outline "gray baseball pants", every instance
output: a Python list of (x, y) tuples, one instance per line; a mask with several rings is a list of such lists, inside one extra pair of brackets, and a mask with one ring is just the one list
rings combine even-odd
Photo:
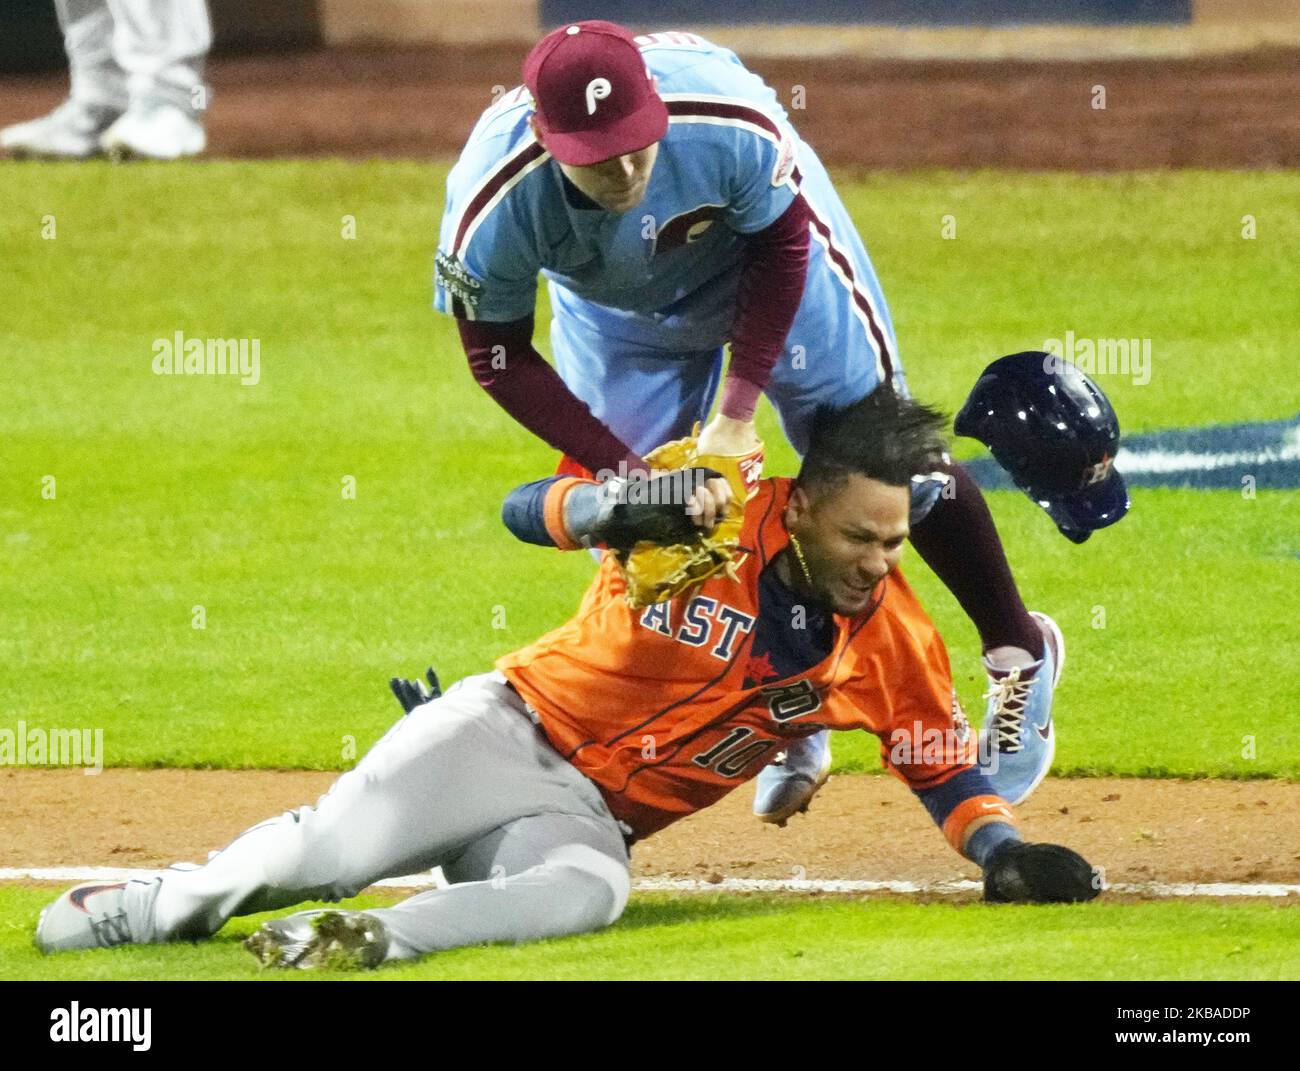
[(230, 917), (284, 908), (308, 900), (336, 900), (349, 897), (378, 880), (442, 867), (450, 886), (420, 893), (393, 907), (366, 911), (383, 921), (390, 938), (389, 959), (409, 959), (438, 950), (492, 941), (522, 941), (590, 931), (612, 923), (623, 911), (631, 885), (624, 836), (595, 785), (552, 748), (520, 697), (498, 671), (464, 678), (441, 696), (406, 715), (312, 807), (305, 807), (252, 827), (199, 868), (166, 870), (155, 905), (156, 939), (193, 939), (214, 934)]

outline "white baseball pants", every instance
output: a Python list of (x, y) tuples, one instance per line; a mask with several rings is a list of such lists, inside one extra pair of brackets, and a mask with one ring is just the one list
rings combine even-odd
[(229, 917), (277, 909), (316, 899), (336, 900), (351, 896), (378, 880), (442, 867), (450, 886), (421, 893), (391, 908), (368, 910), (384, 923), (390, 938), (389, 959), (409, 959), (434, 951), (490, 941), (519, 941), (586, 932), (608, 925), (621, 915), (630, 889), (628, 856), (621, 830), (594, 784), (555, 751), (503, 675), (495, 672), (464, 678), (440, 697), (406, 715), (312, 807), (305, 807), (252, 827), (199, 869), (165, 871), (154, 911), (157, 939), (194, 939), (215, 933)]
[(124, 111), (129, 100), (154, 97), (163, 99), (197, 114), (207, 107), (202, 68), (213, 37), (204, 0), (54, 0), (70, 65), (72, 97), (87, 103)]

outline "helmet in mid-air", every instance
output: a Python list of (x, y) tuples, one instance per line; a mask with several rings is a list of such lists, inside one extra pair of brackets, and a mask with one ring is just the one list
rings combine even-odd
[(1120, 436), (1117, 416), (1102, 390), (1073, 364), (1047, 352), (1027, 351), (1000, 358), (986, 367), (954, 422), (955, 433), (982, 441), (1016, 484), (1049, 513), (1061, 532), (1075, 543), (1083, 543), (1094, 530), (1116, 523), (1128, 511), (1130, 503), (1124, 480), (1113, 467)]

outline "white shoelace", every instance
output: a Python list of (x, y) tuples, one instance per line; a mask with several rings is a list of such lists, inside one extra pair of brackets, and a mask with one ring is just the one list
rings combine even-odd
[(1021, 726), (1026, 715), (1025, 709), (1035, 678), (1021, 680), (1019, 667), (1009, 671), (1007, 675), (993, 682), (991, 687), (982, 697), (987, 700), (992, 698), (996, 703), (992, 716), (997, 736), (997, 747), (999, 751), (1009, 753), (1019, 752), (1023, 746), (1020, 738)]

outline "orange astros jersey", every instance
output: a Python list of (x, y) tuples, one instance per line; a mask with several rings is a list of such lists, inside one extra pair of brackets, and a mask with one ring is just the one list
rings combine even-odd
[[(496, 665), (537, 714), (554, 747), (601, 789), (614, 816), (640, 838), (714, 802), (760, 771), (790, 739), (829, 729), (865, 729), (880, 736), (885, 762), (915, 790), (933, 787), (973, 763), (976, 749), (954, 699), (948, 658), (941, 637), (899, 571), (883, 580), (869, 608), (852, 618), (835, 615), (831, 653), (802, 674), (763, 682), (770, 665), (749, 661), (759, 606), (759, 574), (789, 542), (783, 519), (793, 481), (779, 478), (763, 480), (746, 507), (737, 582), (722, 574), (670, 601), (635, 612), (625, 602), (623, 581), (612, 553), (607, 553), (574, 618), (526, 647), (497, 660)], [(956, 746), (922, 747), (930, 740), (957, 741)], [(897, 749), (900, 738), (915, 743), (911, 748)]]

